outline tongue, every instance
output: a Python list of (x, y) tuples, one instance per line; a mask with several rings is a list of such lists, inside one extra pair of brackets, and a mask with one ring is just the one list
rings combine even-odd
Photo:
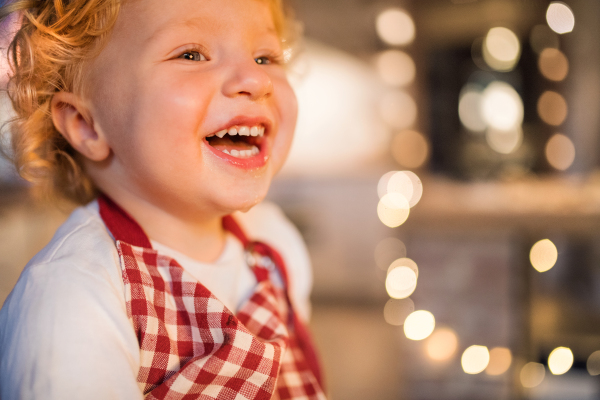
[(235, 142), (230, 139), (226, 138), (216, 138), (210, 140), (209, 144), (215, 148), (221, 151), (225, 150), (229, 151), (234, 150), (251, 150), (254, 146), (242, 141), (237, 141)]

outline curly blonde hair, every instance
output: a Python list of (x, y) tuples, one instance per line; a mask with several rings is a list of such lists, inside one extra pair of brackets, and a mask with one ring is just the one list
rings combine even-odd
[[(11, 15), (17, 15), (19, 27), (8, 48), (8, 55), (11, 71), (7, 91), (17, 116), (7, 125), (10, 132), (10, 157), (20, 175), (34, 184), (35, 188), (48, 197), (63, 198), (79, 204), (84, 204), (94, 199), (98, 193), (96, 187), (84, 170), (78, 154), (57, 130), (53, 124), (50, 105), (54, 94), (61, 91), (76, 93), (81, 93), (84, 78), (83, 73), (85, 63), (99, 54), (117, 19), (123, 0), (13, 0), (0, 8), (0, 25), (4, 24)], [(283, 41), (292, 39), (288, 13), (284, 11), (282, 0), (265, 0), (271, 7), (276, 28)]]

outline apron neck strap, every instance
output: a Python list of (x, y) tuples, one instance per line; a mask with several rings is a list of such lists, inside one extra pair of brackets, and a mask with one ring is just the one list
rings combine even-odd
[(228, 216), (223, 217), (222, 222), (223, 228), (228, 231), (236, 237), (242, 244), (244, 248), (248, 248), (250, 241), (245, 234), (243, 230), (237, 222), (231, 215), (226, 215)]
[(151, 242), (139, 224), (124, 210), (110, 198), (106, 194), (101, 194), (98, 198), (99, 212), (102, 219), (115, 240), (121, 241), (137, 247), (152, 249)]
[[(107, 195), (102, 193), (97, 199), (99, 206), (100, 215), (114, 239), (130, 244), (137, 247), (152, 249), (151, 243), (148, 237), (139, 224), (132, 217)], [(243, 230), (231, 215), (226, 215), (222, 220), (223, 228), (233, 234), (242, 244), (246, 248), (249, 246), (250, 242)]]

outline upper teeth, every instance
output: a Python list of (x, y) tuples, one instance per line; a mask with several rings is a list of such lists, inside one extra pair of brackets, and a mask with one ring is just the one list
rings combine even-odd
[(264, 126), (254, 126), (250, 127), (246, 126), (236, 126), (228, 129), (224, 129), (214, 134), (208, 136), (208, 137), (215, 136), (222, 138), (227, 134), (231, 136), (237, 135), (244, 136), (257, 136), (262, 137), (264, 134), (264, 130), (265, 130)]

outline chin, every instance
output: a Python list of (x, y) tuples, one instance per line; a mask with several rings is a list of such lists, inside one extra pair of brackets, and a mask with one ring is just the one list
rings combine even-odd
[(259, 203), (265, 198), (268, 191), (268, 186), (265, 188), (260, 188), (260, 190), (240, 190), (230, 194), (227, 198), (223, 199), (221, 203), (222, 207), (226, 212), (227, 215), (236, 211), (246, 212)]

